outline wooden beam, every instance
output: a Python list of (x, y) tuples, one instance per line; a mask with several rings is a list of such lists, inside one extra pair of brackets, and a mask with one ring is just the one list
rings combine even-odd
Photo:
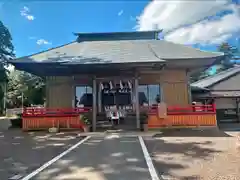
[(101, 112), (102, 110), (102, 92), (101, 94), (102, 91), (101, 86), (101, 82), (99, 82), (98, 85), (98, 112)]
[(192, 93), (190, 79), (190, 72), (189, 74), (190, 70), (188, 69), (186, 70), (187, 82), (187, 86), (188, 90), (187, 88), (188, 94), (188, 103), (191, 104), (192, 102)]
[(137, 129), (140, 129), (140, 117), (139, 102), (139, 98), (138, 87), (139, 85), (138, 80), (138, 76), (136, 73), (134, 80), (134, 98), (135, 102), (134, 100), (135, 105), (136, 117), (136, 123)]
[(96, 123), (97, 119), (96, 121), (97, 109), (97, 86), (96, 77), (93, 77), (93, 95), (92, 99), (93, 97), (92, 110), (92, 130), (95, 131), (96, 131)]

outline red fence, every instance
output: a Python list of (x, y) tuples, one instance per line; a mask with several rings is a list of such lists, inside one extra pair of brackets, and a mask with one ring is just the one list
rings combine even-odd
[(185, 107), (172, 106), (167, 108), (167, 111), (168, 115), (176, 115), (180, 114), (178, 115), (184, 114), (188, 115), (193, 114), (191, 115), (198, 114), (214, 114), (216, 113), (216, 109), (215, 104), (211, 104), (213, 105), (192, 105)]
[[(215, 114), (216, 112), (216, 108), (215, 104), (211, 104), (213, 105), (190, 105), (183, 107), (185, 106), (168, 106), (167, 109), (167, 114), (170, 115), (190, 115), (210, 114)], [(156, 114), (157, 112), (157, 105), (156, 105), (148, 108), (148, 112), (151, 114)], [(144, 109), (144, 108), (145, 107), (141, 108)]]
[(87, 112), (91, 110), (91, 108), (84, 107), (82, 108), (46, 108), (32, 107), (28, 107), (23, 109), (23, 117), (36, 117), (51, 116), (55, 116), (53, 117), (59, 116), (64, 117), (62, 116), (76, 115), (82, 113)]
[[(75, 108), (46, 108), (32, 107), (28, 107), (23, 109), (23, 116), (25, 117), (36, 116), (34, 117), (47, 116), (63, 116), (76, 115), (82, 113), (91, 111), (92, 108), (87, 107)], [(182, 115), (207, 114), (211, 114), (216, 113), (216, 109), (215, 104), (211, 105), (191, 105), (183, 107), (184, 106), (171, 106), (167, 107), (167, 114), (170, 115)], [(146, 107), (148, 112), (148, 113), (152, 114), (156, 114), (157, 112), (157, 105), (149, 107)], [(145, 108), (145, 107), (142, 107), (141, 110)]]

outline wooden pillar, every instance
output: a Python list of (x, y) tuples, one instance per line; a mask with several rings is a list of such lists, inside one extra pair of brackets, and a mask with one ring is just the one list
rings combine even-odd
[(101, 94), (102, 91), (101, 86), (101, 82), (99, 82), (98, 85), (98, 112), (101, 112), (102, 110), (102, 92)]
[(188, 103), (191, 104), (192, 104), (192, 100), (193, 102), (192, 97), (192, 93), (190, 79), (190, 74), (188, 68), (186, 72), (187, 82), (187, 86), (188, 90), (187, 88), (188, 94)]
[(140, 117), (139, 102), (139, 98), (138, 87), (139, 83), (138, 80), (138, 76), (135, 76), (134, 81), (134, 101), (135, 105), (136, 119), (136, 125), (137, 129), (140, 129)]
[(46, 89), (45, 87), (46, 98), (45, 107), (49, 108), (47, 107), (49, 107), (49, 99), (50, 101), (49, 96), (50, 98), (49, 92), (50, 94), (49, 90), (50, 86), (49, 88), (49, 78), (48, 77), (44, 77), (46, 78), (46, 84), (45, 85)]
[(75, 90), (76, 92), (75, 88), (74, 79), (75, 79), (73, 75), (72, 77), (71, 85), (72, 89), (72, 108), (77, 108), (75, 107), (76, 101), (75, 103), (76, 98), (76, 94)]
[(92, 94), (93, 92), (92, 99), (93, 97), (92, 110), (92, 130), (95, 131), (96, 131), (96, 123), (97, 107), (97, 88), (96, 77), (94, 77), (93, 80), (93, 90)]
[(240, 117), (239, 110), (239, 106), (240, 98), (237, 97), (236, 100), (236, 109), (237, 117), (237, 121), (240, 122)]

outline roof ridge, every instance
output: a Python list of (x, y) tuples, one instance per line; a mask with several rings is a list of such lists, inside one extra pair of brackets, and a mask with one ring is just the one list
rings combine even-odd
[(126, 40), (145, 39), (149, 39), (153, 40), (154, 39), (158, 39), (159, 33), (163, 30), (157, 30), (159, 31), (154, 30), (152, 31), (141, 31), (121, 32), (108, 32), (84, 33), (75, 33), (73, 34), (77, 36), (77, 41), (97, 41), (101, 40), (105, 41), (114, 40), (121, 40), (125, 39)]
[(111, 34), (125, 34), (140, 33), (138, 34), (147, 33), (159, 33), (163, 31), (161, 30), (151, 30), (147, 31), (121, 31), (105, 32), (80, 32), (72, 33), (77, 36), (80, 35), (96, 35)]

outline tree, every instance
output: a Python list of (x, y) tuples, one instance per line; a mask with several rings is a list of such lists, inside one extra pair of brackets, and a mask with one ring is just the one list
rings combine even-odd
[(224, 53), (225, 57), (222, 61), (221, 61), (219, 70), (225, 70), (230, 68), (234, 66), (235, 63), (236, 65), (236, 61), (234, 61), (239, 51), (239, 49), (237, 47), (233, 46), (226, 42), (225, 42), (221, 44), (218, 48), (219, 51)]
[(1, 20), (0, 23), (0, 90), (1, 88), (0, 93), (0, 113), (2, 112), (4, 107), (3, 105), (5, 89), (8, 78), (7, 77), (7, 71), (5, 67), (7, 64), (7, 60), (10, 58), (14, 57), (14, 47), (12, 43), (12, 38), (10, 33), (6, 26), (5, 27)]
[(25, 106), (30, 106), (31, 104), (38, 105), (43, 105), (45, 100), (45, 84), (44, 80), (38, 77), (22, 71), (14, 70), (16, 71), (11, 71), (9, 75), (8, 89), (7, 98), (7, 107), (10, 108), (15, 108)]
[[(20, 107), (23, 105), (28, 106), (31, 104), (43, 104), (45, 99), (45, 84), (44, 80), (40, 78), (25, 72), (23, 72), (16, 70), (10, 72), (6, 70), (7, 64), (7, 60), (14, 57), (14, 47), (12, 43), (12, 38), (10, 33), (6, 26), (0, 21), (0, 113), (4, 109), (3, 102), (6, 95), (6, 103), (7, 107), (12, 108)], [(7, 94), (5, 94), (6, 88), (7, 90)], [(7, 82), (9, 84), (6, 86)]]
[(212, 67), (215, 67), (216, 71), (215, 73), (218, 72), (228, 69), (232, 67), (237, 63), (238, 63), (239, 58), (240, 54), (240, 50), (239, 47), (237, 47), (233, 46), (226, 42), (218, 46), (218, 50), (219, 52), (223, 52), (225, 56), (223, 60), (220, 62), (216, 64), (208, 69), (204, 71), (198, 72), (192, 75), (191, 80), (191, 82), (195, 82), (196, 81), (207, 77), (212, 75), (211, 71)]

